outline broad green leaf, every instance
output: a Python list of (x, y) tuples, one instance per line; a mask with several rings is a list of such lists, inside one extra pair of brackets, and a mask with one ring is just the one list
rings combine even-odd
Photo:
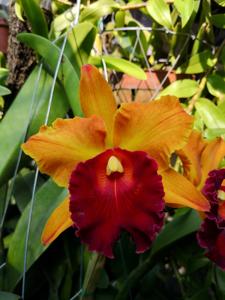
[(214, 0), (216, 3), (224, 7), (225, 7), (225, 0)]
[[(25, 133), (26, 128), (30, 115), (31, 100), (33, 96), (34, 88), (37, 78), (38, 70), (36, 67), (23, 86), (4, 117), (0, 124), (0, 139), (1, 143), (0, 152), (0, 185), (8, 180), (8, 179), (12, 174), (14, 169), (22, 139)], [(38, 88), (35, 100), (35, 110), (30, 127), (29, 134), (35, 133), (44, 122), (52, 83), (52, 77), (43, 70), (39, 81)], [(68, 105), (67, 98), (62, 88), (57, 82), (55, 87), (54, 96), (49, 118), (49, 123), (56, 119), (55, 118), (64, 116), (68, 109)]]
[(225, 128), (209, 128), (205, 130), (204, 134), (207, 139), (208, 140), (212, 140), (218, 137), (222, 137), (225, 138)]
[[(81, 111), (79, 99), (79, 90), (78, 92), (79, 84), (79, 79), (77, 74), (72, 65), (66, 56), (64, 55), (61, 63), (58, 75), (59, 79), (63, 85), (67, 96), (71, 106), (75, 115), (82, 115)], [(22, 33), (18, 35), (18, 39), (35, 50), (40, 55), (43, 57), (46, 64), (50, 69), (52, 73), (54, 73), (60, 54), (60, 50), (57, 46), (53, 44), (48, 40), (40, 36), (33, 34), (26, 33)]]
[(212, 15), (212, 17), (211, 17), (213, 25), (219, 28), (225, 29), (225, 14), (215, 14), (217, 15)]
[(4, 96), (9, 94), (12, 92), (7, 88), (5, 87), (0, 85), (0, 96)]
[(110, 0), (99, 0), (89, 5), (81, 12), (79, 22), (88, 21), (94, 23), (100, 19), (102, 17), (112, 13), (112, 12), (116, 10), (120, 7), (118, 3), (116, 1)]
[(18, 295), (6, 292), (0, 291), (0, 300), (18, 300), (20, 299), (20, 295), (19, 297)]
[(212, 51), (206, 50), (202, 52), (194, 55), (187, 61), (179, 67), (176, 69), (176, 73), (183, 73), (190, 74), (201, 73), (205, 71), (209, 68), (214, 66), (216, 62), (216, 59), (213, 59), (213, 56), (211, 52)]
[(184, 80), (178, 80), (172, 83), (167, 87), (163, 90), (161, 91), (157, 97), (158, 98), (162, 96), (168, 95), (172, 95), (177, 97), (184, 98), (193, 96), (197, 91), (198, 89), (198, 83), (194, 80), (186, 79), (182, 79)]
[(219, 128), (224, 129), (225, 127), (225, 116), (222, 112), (213, 102), (209, 100), (204, 98), (200, 98), (195, 105), (195, 107), (198, 112), (201, 116), (205, 124), (208, 128)]
[(181, 16), (182, 27), (184, 27), (186, 25), (190, 18), (193, 12), (194, 8), (194, 0), (174, 0), (174, 5)]
[(189, 209), (184, 213), (180, 215), (175, 216), (173, 220), (165, 225), (165, 226), (158, 236), (153, 244), (152, 250), (152, 254), (154, 254), (159, 251), (163, 249), (165, 247), (184, 237), (185, 236), (198, 230), (201, 222), (201, 220), (198, 213), (193, 210)]
[(73, 28), (74, 29), (70, 31), (68, 35), (68, 39), (65, 50), (65, 55), (67, 56), (77, 73), (78, 75), (80, 72), (80, 67), (88, 62), (88, 58), (93, 47), (96, 35), (96, 29), (94, 25), (92, 23), (88, 22), (84, 22), (80, 24), (79, 24)]
[(212, 95), (219, 98), (220, 99), (224, 99), (225, 97), (225, 77), (223, 77), (217, 74), (212, 74), (207, 77), (207, 87), (211, 95)]
[(92, 56), (94, 57), (89, 57), (89, 63), (99, 66), (102, 66), (102, 59), (104, 60), (108, 68), (117, 70), (118, 71), (125, 73), (136, 78), (140, 80), (146, 80), (147, 78), (145, 73), (140, 67), (135, 64), (121, 58), (114, 57), (110, 56), (100, 56), (102, 57)]
[(150, 15), (156, 22), (165, 27), (171, 29), (173, 26), (171, 17), (170, 13), (170, 9), (168, 4), (166, 4), (165, 0), (149, 0), (147, 3), (147, 10)]
[(21, 3), (23, 7), (26, 17), (27, 17), (32, 29), (32, 32), (39, 35), (46, 37), (48, 37), (48, 29), (44, 14), (41, 8), (40, 9), (40, 4), (36, 3), (38, 2), (34, 0), (21, 0)]
[[(41, 238), (42, 232), (47, 220), (52, 212), (67, 195), (67, 190), (59, 187), (52, 180), (48, 180), (36, 193), (32, 216), (32, 221), (31, 225), (28, 245), (27, 260), (27, 270), (31, 266), (46, 249), (41, 242)], [(26, 233), (29, 210), (30, 210), (30, 203), (24, 211), (18, 223), (10, 244), (7, 259), (5, 282), (6, 287), (11, 290), (15, 285), (21, 277), (23, 269), (25, 237)]]
[(63, 31), (69, 27), (72, 21), (73, 21), (77, 11), (77, 7), (75, 4), (73, 7), (63, 12), (62, 14), (55, 16), (51, 24), (51, 31), (55, 32), (54, 33), (54, 36), (58, 37), (62, 31)]

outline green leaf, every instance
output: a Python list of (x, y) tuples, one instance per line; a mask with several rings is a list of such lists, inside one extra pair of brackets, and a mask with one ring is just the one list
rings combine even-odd
[(32, 29), (32, 32), (39, 35), (46, 37), (48, 37), (48, 29), (44, 14), (37, 1), (33, 0), (21, 0), (21, 1), (25, 14), (27, 17)]
[[(28, 245), (27, 260), (27, 269), (31, 268), (30, 267), (47, 248), (41, 242), (41, 238), (42, 232), (47, 220), (55, 208), (63, 201), (66, 196), (68, 192), (67, 190), (59, 187), (52, 180), (48, 180), (36, 193), (32, 216), (32, 221), (31, 225)], [(16, 284), (21, 277), (23, 269), (24, 255), (25, 238), (27, 226), (28, 216), (30, 208), (29, 204), (24, 211), (18, 223), (10, 244), (7, 259), (6, 271), (5, 278), (5, 282), (7, 289), (12, 289)]]
[(170, 12), (169, 5), (163, 0), (150, 0), (146, 3), (148, 3), (147, 8), (147, 10), (150, 15), (156, 22), (165, 27), (169, 29), (171, 29), (173, 26), (171, 17)]
[(88, 62), (88, 59), (94, 43), (96, 35), (96, 30), (95, 26), (91, 23), (87, 22), (82, 22), (84, 23), (79, 24), (73, 28), (74, 29), (70, 31), (68, 35), (68, 40), (65, 49), (65, 55), (67, 56), (77, 73), (78, 75), (80, 72), (80, 67)]
[(19, 297), (18, 295), (6, 292), (0, 291), (0, 300), (18, 300), (20, 299), (20, 295)]
[(205, 98), (200, 98), (195, 105), (195, 107), (198, 112), (201, 116), (205, 124), (208, 128), (225, 128), (225, 116), (213, 102)]
[(7, 77), (9, 72), (8, 69), (4, 68), (0, 68), (0, 84), (3, 84), (3, 82)]
[(102, 17), (112, 13), (112, 12), (116, 10), (120, 7), (118, 3), (112, 0), (99, 0), (89, 5), (81, 12), (79, 22), (88, 21), (94, 23), (100, 19)]
[(187, 61), (179, 67), (177, 68), (176, 73), (180, 73), (193, 74), (201, 73), (205, 71), (209, 68), (214, 66), (216, 62), (216, 59), (213, 59), (213, 56), (211, 52), (212, 51), (206, 50), (202, 52), (194, 55)]
[(213, 25), (219, 28), (225, 29), (225, 14), (215, 14), (217, 15), (212, 15), (212, 17), (211, 17)]
[[(4, 117), (0, 124), (0, 139), (1, 143), (0, 152), (0, 185), (8, 180), (8, 179), (12, 174), (14, 169), (22, 139), (23, 138), (30, 115), (31, 100), (33, 96), (34, 88), (37, 79), (38, 71), (36, 67), (23, 86)], [(29, 135), (38, 131), (39, 127), (44, 123), (52, 82), (52, 77), (50, 76), (43, 70), (39, 81), (38, 88), (35, 100), (35, 110), (30, 127)], [(62, 89), (57, 82), (55, 87), (54, 96), (49, 118), (49, 124), (57, 117), (61, 117), (65, 115), (68, 109), (67, 97)]]
[(208, 140), (212, 140), (218, 137), (222, 137), (225, 138), (225, 128), (209, 128), (205, 130), (204, 134), (207, 139)]
[(145, 73), (140, 67), (135, 64), (124, 59), (110, 56), (100, 56), (102, 57), (92, 56), (94, 57), (89, 57), (89, 63), (93, 64), (100, 67), (101, 65), (102, 67), (102, 59), (104, 60), (108, 68), (117, 70), (118, 71), (125, 73), (136, 78), (140, 80), (146, 80), (147, 78)]
[(212, 74), (207, 77), (207, 87), (211, 95), (212, 95), (219, 98), (220, 99), (224, 99), (225, 95), (225, 78), (217, 74)]
[(0, 96), (4, 96), (12, 93), (11, 92), (11, 91), (5, 87), (0, 85)]
[(193, 12), (194, 8), (194, 0), (174, 0), (174, 5), (181, 16), (182, 26), (183, 28), (186, 25), (190, 18)]
[(184, 80), (178, 80), (172, 83), (167, 87), (163, 90), (161, 91), (157, 97), (158, 98), (162, 96), (168, 95), (172, 95), (177, 97), (184, 98), (193, 96), (197, 91), (198, 89), (198, 83), (194, 80), (186, 79), (182, 79)]
[[(79, 99), (79, 78), (68, 58), (64, 55), (61, 63), (58, 75), (59, 79), (63, 85), (67, 96), (71, 106), (75, 115), (82, 115)], [(22, 33), (18, 35), (18, 39), (35, 50), (40, 55), (43, 57), (45, 62), (52, 72), (54, 73), (60, 54), (60, 50), (57, 46), (53, 44), (48, 40), (40, 36), (33, 34), (26, 33)]]
[(201, 222), (199, 215), (196, 211), (190, 209), (180, 215), (175, 216), (173, 220), (165, 225), (165, 226), (156, 239), (153, 245), (152, 250), (152, 254), (154, 254), (159, 251), (171, 244), (187, 235), (192, 233), (198, 230)]
[(214, 0), (216, 3), (224, 7), (225, 7), (225, 0)]

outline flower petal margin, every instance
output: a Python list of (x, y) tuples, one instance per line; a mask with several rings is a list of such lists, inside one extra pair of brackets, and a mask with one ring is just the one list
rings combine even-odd
[[(114, 258), (112, 248), (115, 242), (119, 237), (121, 230), (125, 230), (130, 233), (136, 245), (136, 252), (143, 252), (149, 248), (156, 235), (162, 227), (164, 214), (163, 212), (164, 206), (163, 198), (164, 194), (161, 178), (157, 173), (157, 163), (144, 152), (140, 151), (131, 152), (117, 148), (108, 150), (92, 159), (89, 160), (84, 163), (80, 163), (72, 174), (70, 182), (69, 189), (71, 195), (70, 204), (71, 217), (78, 229), (77, 234), (83, 242), (87, 244), (90, 250), (99, 252), (110, 258)], [(123, 167), (123, 173), (115, 172), (108, 176), (106, 174), (107, 163), (111, 156), (115, 156), (121, 163)]]
[(72, 119), (58, 119), (53, 123), (52, 127), (44, 126), (41, 127), (39, 133), (32, 135), (26, 143), (21, 146), (24, 152), (35, 160), (41, 172), (50, 175), (58, 185), (66, 187), (68, 186), (70, 176), (75, 167), (80, 161), (84, 161), (97, 155), (105, 149), (105, 137), (106, 133), (103, 121), (99, 117), (83, 118), (76, 117)]
[(64, 231), (68, 228), (73, 225), (73, 222), (70, 216), (69, 205), (69, 197), (68, 195), (53, 212), (49, 218), (42, 233), (42, 235), (41, 239), (43, 244), (47, 245), (51, 243)]
[(201, 156), (208, 143), (203, 138), (200, 132), (193, 130), (188, 140), (188, 142), (181, 150), (177, 151), (178, 156), (179, 156), (182, 162), (184, 171), (184, 176), (189, 180), (196, 186), (198, 186), (201, 180), (202, 172)]
[(222, 138), (218, 138), (214, 140), (208, 143), (208, 144), (204, 150), (201, 157), (202, 175), (201, 181), (199, 185), (199, 189), (201, 189), (204, 185), (209, 173), (213, 170), (218, 168), (221, 161), (225, 156), (225, 143), (223, 139)]
[(80, 89), (80, 100), (83, 113), (87, 117), (94, 115), (101, 117), (105, 122), (108, 134), (108, 140), (111, 140), (112, 129), (113, 119), (114, 114), (117, 108), (115, 99), (112, 91), (110, 86), (103, 77), (100, 73), (97, 68), (91, 65), (84, 65), (81, 70)]
[(162, 177), (163, 181), (163, 185), (165, 193), (165, 200), (166, 204), (179, 205), (189, 207), (195, 209), (199, 211), (208, 211), (210, 207), (208, 200), (204, 196), (191, 182), (182, 175), (178, 173), (172, 169), (167, 170), (160, 173)]
[(145, 151), (159, 163), (159, 168), (167, 168), (169, 163), (169, 157), (171, 153), (183, 147), (187, 141), (191, 131), (193, 120), (194, 119), (185, 112), (176, 97), (166, 96), (159, 99), (148, 103), (134, 103), (122, 104), (115, 115), (114, 128), (114, 146), (132, 151), (137, 150), (141, 150)]

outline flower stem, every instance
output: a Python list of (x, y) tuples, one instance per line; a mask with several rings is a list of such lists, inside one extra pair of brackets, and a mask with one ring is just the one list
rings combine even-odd
[(99, 276), (100, 274), (105, 262), (105, 257), (102, 255), (97, 253), (93, 253), (89, 262), (88, 265), (84, 280), (81, 297), (80, 300), (92, 300), (93, 298), (93, 294), (96, 288), (97, 282), (98, 284)]
[(128, 297), (131, 290), (143, 276), (145, 273), (149, 271), (154, 264), (154, 261), (151, 259), (152, 257), (151, 253), (150, 256), (142, 263), (135, 269), (129, 274), (126, 281), (120, 290), (115, 300), (126, 300)]

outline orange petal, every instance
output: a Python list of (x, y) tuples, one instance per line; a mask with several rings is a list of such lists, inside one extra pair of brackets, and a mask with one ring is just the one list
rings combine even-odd
[(73, 222), (70, 217), (69, 204), (69, 195), (68, 197), (64, 199), (62, 203), (55, 209), (49, 218), (42, 233), (42, 235), (41, 239), (43, 244), (47, 245), (54, 241), (60, 234), (68, 228), (73, 225)]
[(107, 130), (109, 134), (108, 139), (111, 140), (111, 136), (113, 121), (113, 117), (116, 110), (116, 102), (111, 89), (109, 85), (100, 73), (97, 68), (91, 65), (84, 65), (81, 70), (80, 89), (80, 100), (82, 109), (85, 116), (88, 117), (92, 115), (96, 115), (102, 118), (105, 122)]
[(105, 147), (104, 139), (106, 133), (104, 127), (104, 123), (99, 117), (83, 118), (75, 117), (77, 118), (64, 120), (62, 119), (58, 119), (53, 123), (52, 127), (42, 126), (39, 132), (31, 137), (29, 139), (22, 147), (23, 151), (34, 159), (38, 165), (40, 171), (49, 175), (52, 176), (56, 183), (67, 188), (70, 176), (77, 163), (91, 158), (104, 151)]
[(207, 143), (203, 138), (200, 132), (194, 130), (191, 134), (189, 138), (188, 142), (181, 150), (177, 151), (178, 156), (181, 158), (183, 165), (184, 172), (184, 176), (187, 178), (197, 187), (201, 180), (202, 171), (201, 168), (202, 168), (201, 163), (201, 156), (203, 152), (203, 151), (207, 145)]
[(150, 156), (156, 159), (160, 167), (168, 167), (168, 159), (171, 153), (178, 149), (182, 148), (186, 142), (191, 131), (193, 118), (186, 113), (181, 106), (177, 98), (175, 97), (165, 96), (167, 97), (162, 97), (158, 100), (147, 103), (132, 103), (122, 104), (115, 117), (114, 136), (114, 145), (129, 150), (142, 150), (148, 152)]
[(195, 209), (199, 211), (208, 211), (210, 207), (207, 199), (203, 195), (191, 182), (182, 175), (178, 173), (172, 169), (167, 169), (166, 171), (160, 172), (162, 176), (165, 195), (164, 199), (167, 204), (177, 205), (177, 204)]
[(218, 168), (221, 161), (224, 158), (225, 154), (225, 143), (223, 139), (222, 138), (218, 138), (214, 140), (209, 142), (202, 153), (201, 160), (202, 172), (202, 176), (201, 181), (199, 185), (199, 190), (203, 187), (206, 180), (208, 176), (208, 173), (213, 170)]

